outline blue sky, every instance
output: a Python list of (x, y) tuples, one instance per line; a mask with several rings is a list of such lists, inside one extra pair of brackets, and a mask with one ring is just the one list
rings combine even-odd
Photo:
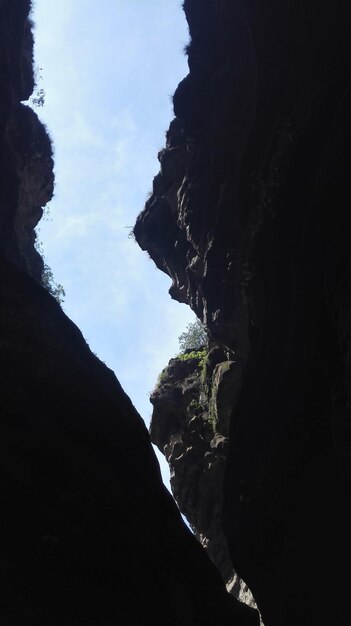
[[(179, 0), (87, 0), (35, 0), (33, 15), (35, 26), (35, 64), (43, 69), (37, 87), (45, 89), (45, 106), (36, 110), (47, 127), (54, 142), (56, 186), (47, 219), (39, 224), (38, 236), (43, 245), (46, 260), (53, 271), (56, 282), (62, 283), (67, 294), (63, 307), (69, 317), (79, 326), (91, 348), (115, 373), (148, 426), (152, 409), (148, 398), (160, 371), (178, 351), (178, 337), (195, 317), (189, 307), (172, 301), (168, 293), (170, 279), (159, 271), (128, 235), (137, 215), (142, 209), (159, 167), (156, 154), (164, 146), (165, 132), (173, 115), (171, 97), (178, 83), (189, 72), (183, 50), (188, 40), (187, 24)], [(168, 485), (168, 467), (158, 453), (164, 480)]]

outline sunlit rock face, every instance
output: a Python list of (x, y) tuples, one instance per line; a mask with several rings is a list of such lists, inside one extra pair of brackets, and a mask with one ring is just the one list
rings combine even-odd
[(90, 350), (79, 330), (65, 315), (56, 301), (40, 284), (43, 262), (34, 248), (34, 228), (41, 216), (43, 207), (52, 195), (53, 183), (51, 141), (35, 113), (20, 102), (27, 100), (33, 90), (32, 37), (28, 18), (30, 3), (25, 0), (0, 0), (0, 313), (0, 445), (1, 479), (0, 622), (6, 626), (96, 626), (160, 624), (194, 626), (220, 625), (255, 626), (258, 622), (257, 613), (234, 601), (207, 555), (182, 521), (178, 508), (162, 484), (158, 466), (145, 425), (113, 374)]
[(236, 363), (217, 347), (210, 349), (197, 352), (188, 350), (185, 354), (171, 359), (166, 368), (162, 372), (158, 382), (150, 397), (153, 408), (150, 430), (151, 440), (166, 457), (170, 470), (170, 480), (172, 492), (182, 513), (187, 519), (196, 537), (206, 550), (223, 577), (227, 587), (235, 597), (251, 606), (256, 605), (246, 584), (234, 572), (221, 522), (223, 485), (229, 441), (230, 414), (239, 382)]
[[(161, 170), (154, 180), (153, 191), (133, 230), (140, 245), (172, 279), (171, 296), (190, 305), (207, 326), (213, 342), (236, 363), (236, 390), (225, 411), (230, 413), (229, 440), (223, 487), (217, 490), (222, 509), (222, 526), (234, 569), (253, 592), (266, 626), (289, 626), (334, 623), (347, 624), (350, 613), (350, 455), (351, 263), (349, 193), (350, 149), (350, 41), (348, 30), (348, 2), (324, 3), (271, 0), (264, 2), (186, 0), (184, 4), (191, 38), (188, 48), (189, 73), (174, 92), (174, 119), (169, 126), (165, 147), (159, 154)], [(331, 571), (338, 580), (337, 596), (324, 586)]]

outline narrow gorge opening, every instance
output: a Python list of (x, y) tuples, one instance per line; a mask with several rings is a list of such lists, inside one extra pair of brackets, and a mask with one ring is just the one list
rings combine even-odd
[[(178, 336), (195, 317), (190, 308), (171, 299), (168, 294), (169, 278), (159, 271), (135, 242), (131, 232), (137, 216), (143, 208), (154, 176), (158, 170), (157, 154), (163, 146), (166, 129), (172, 116), (172, 95), (178, 83), (188, 71), (184, 47), (188, 40), (188, 28), (182, 8), (178, 1), (153, 0), (149, 2), (104, 0), (103, 10), (92, 0), (60, 0), (36, 0), (31, 15), (34, 22), (36, 87), (29, 102), (46, 126), (53, 140), (55, 173), (55, 194), (37, 228), (37, 237), (54, 280), (65, 289), (63, 309), (81, 330), (90, 347), (116, 374), (122, 386), (149, 427), (151, 408), (149, 397), (164, 366), (178, 351)], [(169, 468), (163, 457), (155, 447), (165, 484), (169, 489)]]
[[(33, 65), (32, 0), (0, 0), (0, 489), (2, 504), (0, 543), (0, 623), (9, 626), (143, 626), (148, 623), (177, 626), (258, 626), (261, 615), (265, 626), (308, 626), (349, 623), (351, 439), (351, 265), (349, 191), (350, 155), (350, 43), (347, 0), (330, 5), (284, 0), (185, 0), (182, 5), (189, 29), (189, 43), (182, 11), (167, 0), (106, 0), (100, 8), (91, 0), (38, 0), (34, 16), (37, 51)], [(164, 450), (171, 467), (174, 499), (164, 486), (152, 442)], [(178, 355), (178, 339), (193, 318), (187, 304), (202, 322), (198, 343), (183, 344)], [(338, 594), (326, 593), (325, 581), (332, 571), (338, 582)], [(55, 162), (55, 195), (35, 236), (35, 229), (53, 192)], [(183, 521), (180, 511), (188, 517), (193, 533)]]

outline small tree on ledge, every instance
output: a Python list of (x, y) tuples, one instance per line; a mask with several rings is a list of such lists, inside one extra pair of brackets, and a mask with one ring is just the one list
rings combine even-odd
[(195, 322), (187, 324), (186, 330), (180, 335), (178, 339), (181, 352), (182, 354), (187, 350), (198, 350), (206, 345), (208, 340), (206, 330), (204, 326), (200, 320), (196, 318)]

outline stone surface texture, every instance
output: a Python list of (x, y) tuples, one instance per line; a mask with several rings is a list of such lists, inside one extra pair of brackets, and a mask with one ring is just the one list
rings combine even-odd
[(162, 483), (158, 465), (146, 427), (112, 372), (91, 352), (80, 331), (64, 313), (55, 299), (40, 285), (44, 263), (36, 250), (34, 229), (53, 190), (52, 154), (50, 138), (35, 113), (21, 102), (26, 101), (33, 91), (32, 38), (29, 0), (0, 0), (0, 419), (0, 484), (1, 488), (0, 579), (0, 623), (9, 626), (140, 626), (150, 623), (177, 626), (255, 626), (259, 622), (257, 613), (236, 602), (226, 591), (223, 581), (204, 550), (182, 521), (178, 508)]
[[(190, 30), (188, 53), (189, 72), (174, 93), (174, 118), (169, 125), (165, 147), (159, 152), (160, 170), (153, 183), (153, 193), (133, 228), (138, 243), (172, 280), (171, 297), (189, 304), (208, 329), (211, 341), (235, 363), (232, 397), (224, 410), (229, 417), (228, 444), (223, 485), (217, 486), (222, 528), (234, 569), (253, 593), (266, 626), (303, 626), (350, 623), (350, 598), (351, 376), (351, 315), (350, 108), (351, 51), (349, 5), (341, 0), (334, 3), (303, 1), (185, 0), (184, 7)], [(198, 483), (192, 485), (190, 474), (184, 485), (187, 500), (197, 493)], [(326, 582), (331, 576), (337, 578), (337, 595)]]
[(233, 569), (221, 523), (223, 485), (229, 441), (230, 410), (235, 400), (235, 394), (238, 387), (236, 362), (232, 361), (217, 346), (208, 351), (191, 352), (189, 349), (184, 355), (171, 359), (166, 368), (162, 372), (158, 382), (150, 397), (153, 409), (150, 427), (151, 440), (165, 456), (170, 468), (170, 480), (172, 492), (181, 511), (188, 521), (195, 535), (206, 550), (223, 577), (227, 587), (235, 597), (251, 606), (256, 606), (247, 585), (239, 578)]

